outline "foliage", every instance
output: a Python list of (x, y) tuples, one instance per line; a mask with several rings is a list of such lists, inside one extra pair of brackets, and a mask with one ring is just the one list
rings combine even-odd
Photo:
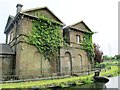
[(45, 58), (49, 60), (53, 60), (56, 56), (57, 54), (62, 41), (60, 30), (61, 28), (59, 27), (61, 27), (59, 23), (54, 22), (47, 18), (42, 16), (43, 17), (41, 17), (38, 19), (33, 21), (32, 31), (29, 36), (29, 44), (31, 44), (35, 46), (38, 50), (39, 52), (43, 54)]
[[(77, 84), (79, 81), (79, 84), (83, 84), (80, 82), (84, 82), (84, 84), (87, 83), (89, 79), (90, 80), (91, 80), (93, 75), (92, 73), (91, 75), (87, 75), (78, 77), (74, 77), (61, 79), (49, 80), (45, 80), (35, 81), (25, 82), (11, 83), (6, 83), (2, 84), (2, 88), (26, 88), (37, 87), (41, 88), (39, 87), (44, 88), (46, 88), (50, 85), (57, 85), (61, 87), (65, 87), (68, 83), (72, 83), (70, 84), (75, 83), (76, 83), (77, 80)], [(87, 82), (86, 81), (87, 79)]]
[(105, 60), (110, 60), (115, 59), (115, 57), (104, 55), (103, 58)]
[[(63, 85), (63, 81), (65, 83), (72, 83), (70, 82), (74, 83), (78, 83), (82, 84), (82, 82), (85, 84), (91, 82), (92, 82), (92, 80), (93, 74), (89, 74), (91, 75), (87, 75), (78, 77), (73, 77), (61, 79), (49, 80), (44, 80), (36, 81), (24, 82), (10, 83), (5, 83), (1, 84), (2, 88), (29, 88), (33, 87), (31, 88), (35, 87), (39, 88), (48, 87), (48, 86), (53, 84), (57, 85), (61, 85), (61, 82)], [(109, 74), (113, 75), (111, 76), (116, 76), (120, 74), (120, 71), (117, 66), (112, 66), (111, 70), (107, 70), (106, 72), (102, 71), (101, 71), (100, 75), (103, 76), (107, 76)]]
[(95, 66), (95, 68), (101, 68), (101, 69), (106, 67), (105, 64), (101, 63), (96, 63)]
[(114, 59), (119, 59), (120, 61), (120, 54), (113, 56), (116, 58)]
[(98, 68), (102, 68), (100, 69), (107, 68), (113, 66), (118, 66), (119, 64), (119, 62), (117, 61), (111, 61), (113, 62), (108, 61), (107, 62), (97, 63), (96, 63), (95, 67)]
[(111, 75), (112, 76), (116, 76), (120, 74), (120, 70), (119, 69), (120, 67), (114, 66), (112, 66), (111, 70), (105, 71), (107, 72), (103, 72), (99, 75), (104, 76)]
[(110, 60), (112, 58), (106, 55), (104, 55), (103, 58), (105, 60)]
[(92, 41), (92, 35), (90, 33), (86, 33), (84, 34), (83, 35), (83, 39), (84, 39), (81, 45), (83, 50), (85, 50), (87, 53), (87, 55), (90, 61), (92, 58), (93, 56), (94, 58), (94, 49)]
[(94, 43), (94, 49), (95, 55), (94, 59), (95, 63), (98, 62), (99, 63), (103, 62), (102, 56), (103, 54), (103, 52), (99, 50), (100, 46), (99, 45)]

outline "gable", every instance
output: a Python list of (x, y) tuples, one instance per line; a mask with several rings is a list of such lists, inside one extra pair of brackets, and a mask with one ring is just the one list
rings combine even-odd
[(57, 18), (47, 7), (43, 7), (45, 8), (40, 8), (32, 9), (24, 11), (22, 12), (25, 13), (35, 16), (39, 17), (40, 16), (44, 16), (48, 18), (63, 24), (63, 23), (59, 18), (58, 20), (58, 16)]
[(71, 27), (76, 29), (88, 32), (92, 32), (86, 24), (82, 21), (80, 22), (79, 22), (75, 24), (71, 25)]
[(14, 19), (14, 17), (10, 15), (9, 15), (6, 26), (5, 27), (5, 31), (3, 32), (6, 32), (7, 28), (10, 26)]

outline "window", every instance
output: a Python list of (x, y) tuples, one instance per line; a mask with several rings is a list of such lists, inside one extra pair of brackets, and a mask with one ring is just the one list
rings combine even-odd
[(80, 43), (80, 35), (76, 35), (76, 42), (79, 43)]
[(13, 39), (13, 31), (8, 34), (7, 43), (11, 42)]
[(10, 41), (14, 40), (13, 39), (13, 30), (10, 34)]
[(7, 45), (10, 41), (10, 34), (8, 34), (7, 43)]

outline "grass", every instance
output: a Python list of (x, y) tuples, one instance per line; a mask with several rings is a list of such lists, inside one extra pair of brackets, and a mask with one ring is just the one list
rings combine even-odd
[(88, 83), (91, 81), (93, 74), (90, 75), (87, 75), (79, 77), (74, 77), (62, 79), (49, 80), (45, 80), (37, 81), (27, 82), (13, 83), (9, 83), (1, 84), (2, 86), (2, 88), (24, 88), (39, 87), (43, 87), (41, 88), (46, 87), (50, 85), (55, 85), (53, 84), (60, 86), (61, 86), (67, 83), (73, 83), (77, 84)]
[[(68, 84), (66, 83), (73, 83), (78, 85), (79, 84), (84, 84), (94, 82), (92, 80), (93, 74), (89, 74), (91, 75), (87, 75), (78, 77), (74, 77), (62, 79), (48, 80), (34, 81), (27, 82), (13, 83), (8, 83), (0, 84), (2, 87), (3, 88), (30, 88), (35, 87), (42, 88), (47, 87), (51, 85), (54, 85), (64, 87)], [(102, 71), (101, 74), (101, 76), (105, 76), (109, 74), (112, 74), (110, 75), (114, 76), (118, 75), (118, 67), (116, 66), (112, 66), (111, 70), (107, 70), (106, 72)]]
[(112, 69), (110, 70), (105, 71), (107, 72), (103, 72), (99, 75), (101, 76), (105, 76), (111, 74), (109, 75), (116, 76), (120, 74), (120, 70), (117, 68), (120, 68), (120, 65), (119, 67), (117, 66), (112, 66)]

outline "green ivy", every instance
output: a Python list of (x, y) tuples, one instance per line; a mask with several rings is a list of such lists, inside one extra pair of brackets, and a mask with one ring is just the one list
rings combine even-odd
[(51, 21), (51, 20), (47, 18), (42, 16), (43, 17), (41, 17), (38, 19), (33, 21), (32, 31), (29, 36), (29, 44), (32, 44), (33, 45), (38, 49), (39, 53), (43, 54), (45, 58), (45, 59), (52, 60), (55, 58), (58, 52), (59, 48), (60, 47), (62, 42), (61, 31), (61, 25), (59, 23)]
[(83, 50), (85, 50), (90, 61), (92, 58), (92, 56), (93, 58), (95, 54), (94, 53), (94, 49), (92, 41), (92, 35), (90, 33), (87, 33), (83, 34), (83, 41), (81, 45)]

